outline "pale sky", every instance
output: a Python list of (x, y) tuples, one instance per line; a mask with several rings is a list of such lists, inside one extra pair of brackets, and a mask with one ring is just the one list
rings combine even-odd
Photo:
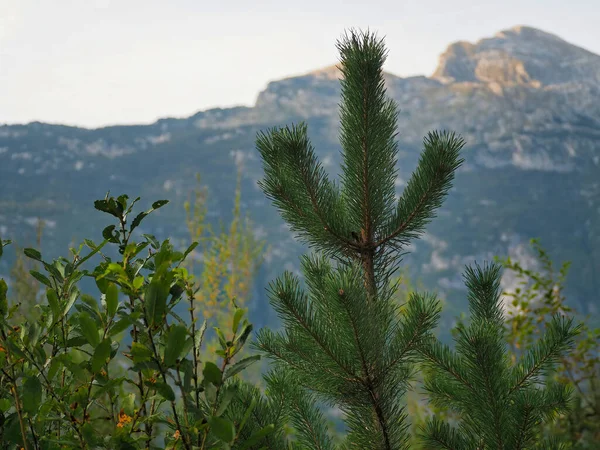
[(305, 0), (299, 1), (274, 0), (0, 0), (0, 125), (36, 121), (91, 127), (119, 124), (151, 123), (161, 117), (185, 117), (212, 107), (253, 106), (257, 95), (269, 82), (339, 63), (335, 42), (350, 28), (375, 31), (378, 37), (384, 37), (388, 53), (385, 70), (399, 76), (431, 75), (441, 54), (450, 43), (461, 40), (474, 42), (516, 25), (532, 26), (557, 35), (569, 42), (600, 55), (600, 0)]

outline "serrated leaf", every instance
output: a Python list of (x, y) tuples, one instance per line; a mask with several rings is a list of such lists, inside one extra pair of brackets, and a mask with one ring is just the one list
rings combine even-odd
[(152, 205), (152, 209), (156, 210), (165, 205), (169, 203), (169, 201), (167, 200), (157, 200), (159, 201), (155, 201)]
[(118, 289), (116, 285), (110, 282), (106, 290), (105, 298), (108, 316), (111, 317), (115, 314), (118, 308)]
[(187, 337), (187, 328), (181, 325), (171, 326), (167, 339), (167, 342), (165, 350), (164, 362), (167, 367), (172, 366), (180, 356)]
[(106, 361), (110, 356), (112, 347), (111, 346), (111, 340), (108, 338), (106, 338), (96, 347), (91, 361), (91, 369), (93, 373), (97, 373), (105, 365)]
[(109, 225), (103, 229), (102, 234), (103, 238), (112, 243), (118, 243), (120, 242), (118, 232), (114, 232), (114, 230), (116, 226), (114, 225)]
[(237, 374), (257, 361), (259, 361), (261, 357), (260, 355), (254, 355), (246, 358), (242, 359), (236, 363), (226, 370), (223, 377), (223, 381)]
[(98, 200), (95, 201), (94, 204), (95, 209), (108, 213), (118, 218), (120, 217), (120, 215), (115, 202), (111, 197), (110, 199)]
[(221, 417), (211, 416), (208, 421), (210, 429), (215, 436), (221, 440), (225, 442), (230, 444), (233, 440), (235, 436), (235, 428), (234, 424), (230, 421)]
[(148, 214), (148, 212), (141, 212), (136, 216), (132, 222), (130, 227), (130, 231), (132, 231), (139, 226), (142, 221)]

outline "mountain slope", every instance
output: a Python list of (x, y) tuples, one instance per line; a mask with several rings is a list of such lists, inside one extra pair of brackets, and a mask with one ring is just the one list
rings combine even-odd
[[(566, 259), (574, 261), (568, 281), (568, 302), (586, 312), (598, 311), (600, 279), (600, 57), (548, 33), (528, 27), (515, 27), (473, 44), (461, 42), (448, 46), (432, 76), (402, 78), (386, 73), (387, 92), (399, 105), (398, 195), (416, 166), (425, 133), (434, 129), (451, 129), (467, 139), (464, 155), (466, 162), (457, 175), (454, 188), (424, 237), (413, 245), (414, 252), (405, 258), (412, 274), (448, 298), (447, 319), (467, 306), (461, 275), (465, 264), (501, 255), (523, 252), (530, 237), (539, 237), (557, 264)], [(337, 177), (340, 161), (338, 105), (340, 100), (339, 69), (331, 67), (269, 83), (252, 108), (211, 109), (185, 119), (164, 119), (147, 126), (121, 126), (91, 130), (38, 123), (0, 127), (0, 235), (24, 243), (32, 241), (37, 214), (49, 222), (44, 251), (53, 256), (64, 253), (71, 238), (99, 237), (107, 219), (93, 208), (93, 201), (106, 193), (140, 195), (148, 203), (161, 197), (173, 200), (139, 231), (187, 239), (182, 205), (199, 171), (209, 188), (209, 209), (215, 219), (229, 220), (233, 203), (236, 164), (243, 165), (242, 202), (256, 224), (258, 234), (268, 238), (273, 247), (257, 280), (253, 305), (264, 312), (264, 286), (284, 269), (297, 270), (297, 255), (308, 250), (296, 242), (275, 210), (255, 184), (262, 175), (262, 166), (254, 145), (257, 131), (306, 120), (311, 142), (332, 179)], [(270, 316), (254, 316), (257, 326), (273, 320)], [(7, 274), (9, 259), (0, 264), (0, 273)]]

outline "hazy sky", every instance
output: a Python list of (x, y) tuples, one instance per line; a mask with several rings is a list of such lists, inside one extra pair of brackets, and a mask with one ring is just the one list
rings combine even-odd
[(557, 35), (570, 42), (600, 54), (600, 0), (304, 0), (300, 1), (276, 0), (0, 0), (0, 123), (23, 123), (35, 121), (94, 127), (112, 124), (150, 123), (161, 117), (184, 117), (205, 109), (238, 105), (252, 106), (258, 94), (268, 82), (331, 65), (339, 61), (335, 42), (351, 27), (374, 31), (384, 39), (389, 52), (385, 70), (400, 76), (430, 75), (437, 65), (438, 57), (450, 43), (460, 40), (476, 41), (516, 25), (529, 25)]

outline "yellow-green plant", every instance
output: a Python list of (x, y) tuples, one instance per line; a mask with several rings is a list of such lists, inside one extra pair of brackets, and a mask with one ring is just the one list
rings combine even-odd
[[(196, 292), (194, 306), (202, 310), (205, 319), (211, 319), (217, 329), (217, 335), (208, 337), (202, 356), (213, 354), (219, 347), (220, 329), (231, 329), (235, 308), (246, 308), (250, 295), (254, 276), (260, 266), (265, 249), (265, 241), (257, 241), (252, 230), (252, 223), (247, 215), (242, 222), (240, 209), (241, 197), (241, 172), (238, 170), (232, 221), (227, 234), (224, 224), (220, 224), (220, 234), (216, 234), (205, 220), (207, 212), (207, 196), (206, 189), (197, 188), (184, 205), (186, 212), (186, 220), (191, 240), (199, 243), (199, 249), (202, 256), (202, 263), (200, 267), (193, 259), (186, 261), (185, 266), (191, 274), (198, 272), (197, 278), (200, 289)], [(256, 365), (244, 373), (245, 379), (251, 379), (255, 383), (260, 382), (260, 366)], [(199, 184), (200, 177), (196, 176)], [(195, 312), (189, 312), (195, 316)]]

